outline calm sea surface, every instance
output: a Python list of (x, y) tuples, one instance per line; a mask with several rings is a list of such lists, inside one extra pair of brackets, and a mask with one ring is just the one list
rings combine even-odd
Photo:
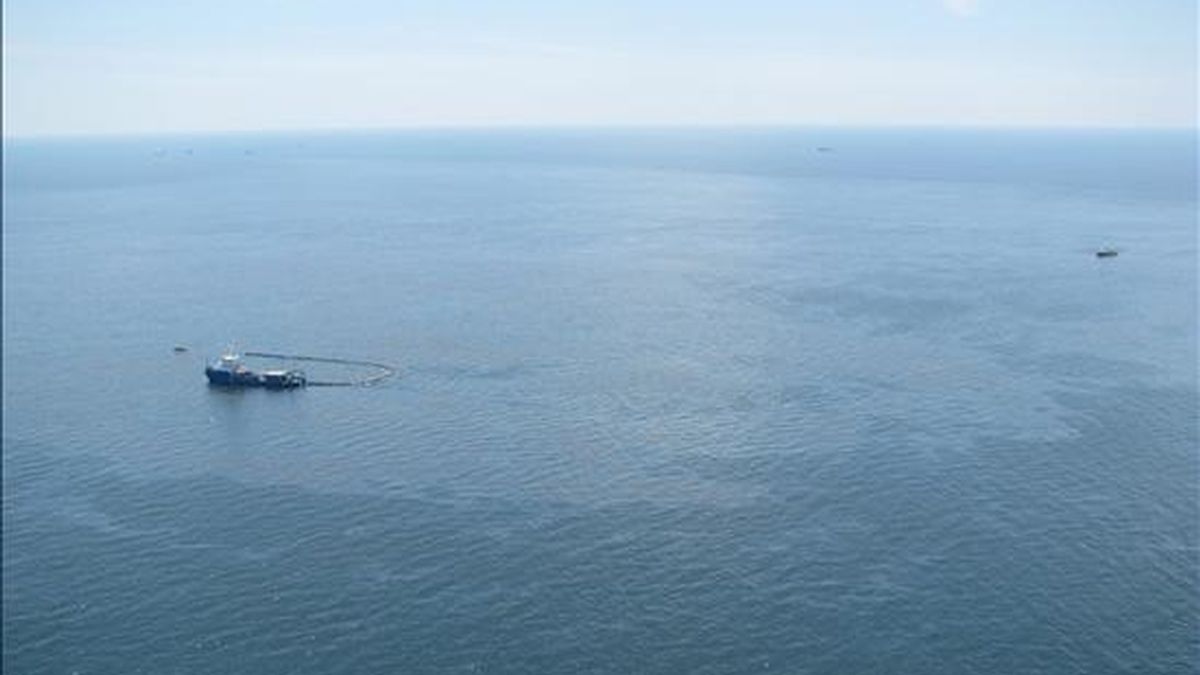
[[(5, 673), (947, 673), (1194, 673), (1200, 665), (1200, 456), (1197, 447), (1197, 203), (1194, 133), (809, 130), (424, 132), (5, 141), (3, 230), (3, 669)], [(390, 361), (401, 375), (373, 388), (223, 391), (206, 386), (202, 363), (232, 341), (244, 349)]]

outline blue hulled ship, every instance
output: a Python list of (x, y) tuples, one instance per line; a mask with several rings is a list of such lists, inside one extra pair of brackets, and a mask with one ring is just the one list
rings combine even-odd
[(263, 387), (273, 389), (288, 389), (302, 387), (308, 383), (304, 371), (279, 369), (275, 370), (255, 371), (243, 364), (239, 355), (231, 350), (224, 353), (217, 359), (206, 366), (205, 373), (210, 384), (219, 386), (236, 387)]

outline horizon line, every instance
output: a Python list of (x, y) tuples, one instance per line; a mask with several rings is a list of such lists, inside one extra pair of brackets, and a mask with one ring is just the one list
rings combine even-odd
[(348, 126), (315, 126), (209, 129), (123, 130), (108, 131), (98, 130), (15, 133), (0, 132), (2, 141), (112, 139), (131, 138), (264, 135), (453, 132), (554, 131), (731, 131), (838, 130), (887, 131), (1001, 131), (1106, 132), (1199, 132), (1200, 125), (1081, 124), (1038, 124), (1026, 123), (994, 124), (972, 123), (914, 123), (842, 124), (823, 122), (729, 122), (679, 123), (623, 122), (603, 123), (550, 123), (430, 124)]

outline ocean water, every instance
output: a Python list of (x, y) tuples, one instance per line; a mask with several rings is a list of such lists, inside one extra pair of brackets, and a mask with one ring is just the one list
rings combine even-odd
[[(1200, 666), (1200, 455), (1197, 448), (1197, 143), (1194, 132), (750, 129), (744, 130), (453, 131), (5, 140), (3, 236), (3, 672), (8, 673), (1055, 673), (1195, 673)], [(232, 341), (242, 348), (395, 363), (399, 376), (371, 388), (223, 391), (206, 386), (202, 364)], [(1110, 245), (1121, 255), (1101, 261), (1093, 252)]]

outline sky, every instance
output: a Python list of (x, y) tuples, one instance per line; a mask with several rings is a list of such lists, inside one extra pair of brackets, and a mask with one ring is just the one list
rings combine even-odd
[(6, 136), (212, 131), (487, 126), (669, 126), (736, 125), (1195, 127), (1197, 112), (1197, 9), (1191, 0), (426, 0), (3, 0), (3, 131)]

